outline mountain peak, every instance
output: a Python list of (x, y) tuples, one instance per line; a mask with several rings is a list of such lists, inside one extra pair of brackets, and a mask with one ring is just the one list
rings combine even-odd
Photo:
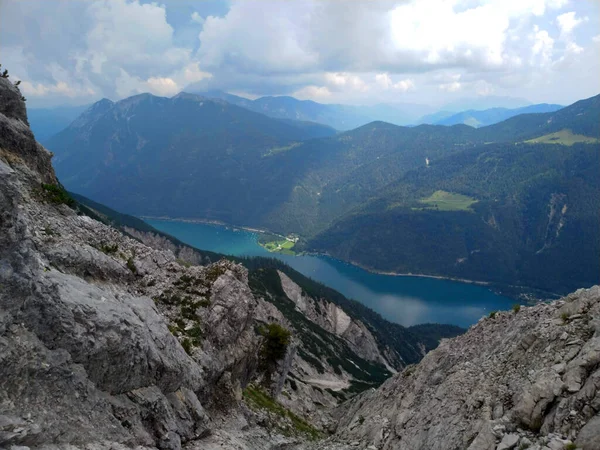
[(97, 108), (110, 106), (114, 105), (115, 102), (107, 98), (103, 98), (92, 105), (92, 107)]
[(217, 97), (211, 97), (211, 96), (198, 93), (190, 93), (182, 91), (176, 95), (171, 98), (171, 100), (176, 101), (188, 101), (195, 102), (199, 103), (204, 102), (216, 103), (222, 105), (230, 106), (235, 108), (237, 106)]
[(167, 99), (167, 97), (162, 97), (149, 93), (141, 93), (126, 98), (121, 100), (116, 103), (119, 107), (128, 107), (136, 105), (141, 103), (145, 101), (153, 101), (156, 99)]

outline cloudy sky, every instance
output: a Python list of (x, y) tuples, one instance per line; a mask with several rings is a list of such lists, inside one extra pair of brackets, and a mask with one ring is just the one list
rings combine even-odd
[(146, 91), (169, 97), (183, 90), (219, 89), (252, 97), (267, 95), (287, 95), (328, 103), (367, 104), (381, 102), (418, 103), (440, 105), (465, 97), (510, 96), (537, 102), (568, 103), (600, 93), (600, 0), (276, 0), (161, 0), (157, 2), (137, 0), (0, 0), (0, 62), (21, 85), (30, 107), (89, 103), (104, 97), (115, 100)]

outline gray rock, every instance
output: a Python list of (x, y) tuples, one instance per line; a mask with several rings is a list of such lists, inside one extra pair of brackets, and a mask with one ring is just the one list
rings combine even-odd
[(491, 450), (495, 449), (496, 445), (496, 437), (489, 424), (489, 422), (485, 422), (482, 426), (478, 434), (471, 444), (467, 450)]
[[(395, 425), (381, 442), (383, 448), (405, 449), (424, 448), (430, 449), (467, 448), (471, 445), (483, 448), (493, 443), (491, 434), (505, 440), (501, 448), (514, 448), (525, 433), (533, 448), (547, 446), (554, 438), (542, 441), (546, 434), (581, 439), (589, 446), (597, 437), (597, 425), (592, 405), (600, 405), (600, 371), (598, 367), (600, 352), (591, 319), (600, 315), (600, 289), (594, 287), (571, 296), (570, 306), (582, 316), (578, 321), (563, 325), (555, 323), (558, 306), (545, 304), (523, 309), (518, 315), (499, 313), (494, 320), (483, 319), (464, 335), (444, 342), (415, 366), (409, 377), (399, 374), (386, 381), (378, 390), (364, 393), (340, 407), (336, 413), (339, 422), (333, 439), (358, 440), (368, 439), (378, 430), (370, 419), (358, 426), (353, 418), (360, 416), (388, 418)], [(568, 342), (581, 340), (580, 348), (573, 357)], [(557, 339), (557, 326), (561, 327), (560, 334), (567, 333), (567, 339)], [(491, 421), (489, 431), (480, 428), (482, 421)], [(570, 377), (577, 382), (578, 389), (564, 382)], [(536, 336), (527, 340), (527, 345), (523, 345), (523, 336)], [(569, 413), (573, 410), (579, 413), (574, 417)]]
[(518, 445), (520, 438), (518, 434), (512, 434), (512, 433), (504, 436), (500, 443), (496, 448), (496, 450), (510, 450), (514, 448)]
[(547, 443), (547, 447), (552, 450), (564, 450), (567, 445), (572, 443), (572, 442), (568, 440), (564, 440), (556, 437), (554, 437)]
[(597, 415), (590, 419), (580, 431), (575, 441), (577, 446), (585, 450), (600, 450), (600, 415)]
[(56, 183), (57, 181), (50, 162), (51, 154), (35, 141), (33, 134), (29, 128), (25, 104), (21, 99), (21, 92), (8, 79), (0, 78), (0, 158), (11, 164), (18, 164), (23, 163), (33, 171), (30, 175), (46, 183)]

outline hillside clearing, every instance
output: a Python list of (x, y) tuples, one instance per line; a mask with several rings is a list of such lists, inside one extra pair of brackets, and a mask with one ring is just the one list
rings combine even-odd
[(442, 211), (472, 211), (471, 206), (479, 200), (465, 195), (440, 190), (436, 190), (431, 196), (419, 200), (419, 203), (426, 205), (421, 208), (413, 208), (413, 210), (419, 210), (432, 209)]
[(292, 143), (284, 146), (276, 147), (270, 149), (264, 153), (263, 153), (261, 157), (263, 158), (276, 155), (277, 154), (288, 151), (301, 145), (303, 144), (300, 142), (294, 142)]
[(525, 141), (525, 143), (534, 144), (558, 144), (568, 146), (578, 143), (586, 143), (591, 144), (599, 142), (599, 139), (577, 134), (573, 134), (571, 130), (567, 129), (563, 129), (563, 130), (553, 133), (536, 138)]

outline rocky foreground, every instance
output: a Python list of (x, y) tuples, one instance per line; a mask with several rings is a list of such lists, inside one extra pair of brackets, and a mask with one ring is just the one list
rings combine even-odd
[[(229, 261), (208, 261), (190, 251), (180, 251), (141, 235), (136, 238), (74, 211), (58, 186), (48, 152), (37, 143), (28, 127), (25, 107), (17, 88), (0, 78), (0, 449), (248, 449), (524, 449), (600, 449), (600, 287), (579, 291), (559, 301), (484, 318), (464, 335), (446, 340), (417, 365), (404, 366), (426, 348), (418, 342), (407, 340), (405, 353), (386, 346), (374, 330), (334, 303), (310, 296), (284, 272), (272, 271), (274, 287), (252, 285), (267, 278), (250, 280), (247, 268)], [(270, 377), (269, 398), (253, 384), (266, 382), (260, 354), (264, 339), (258, 328), (273, 322), (293, 331), (292, 342)], [(367, 391), (342, 404), (342, 392), (366, 374), (353, 366), (389, 374), (399, 371), (379, 388)]]
[[(28, 124), (25, 106), (18, 89), (5, 79), (0, 79), (0, 448), (105, 448), (140, 447), (178, 450), (184, 445), (201, 448), (269, 448), (275, 445), (297, 443), (316, 436), (329, 419), (325, 406), (336, 406), (341, 399), (319, 387), (319, 383), (348, 387), (355, 377), (323, 360), (322, 364), (296, 335), (296, 326), (270, 300), (274, 295), (267, 288), (256, 294), (251, 288), (247, 268), (227, 260), (211, 261), (188, 248), (171, 248), (158, 238), (152, 247), (152, 236), (131, 236), (80, 213), (58, 183), (51, 165), (51, 154), (36, 142)], [(372, 364), (386, 372), (387, 362), (403, 367), (402, 356), (378, 342), (364, 325), (324, 299), (310, 299), (285, 273), (271, 272), (297, 302), (323, 307), (323, 313), (303, 318), (313, 324), (312, 337), (327, 340), (319, 351), (342, 349), (353, 359), (348, 364)], [(264, 326), (272, 323), (294, 332), (290, 343), (275, 365), (264, 356)], [(272, 400), (286, 390), (285, 409)], [(278, 414), (260, 410), (266, 401)], [(420, 346), (415, 343), (412, 355), (419, 357)], [(242, 395), (253, 397), (243, 402)], [(293, 306), (292, 299), (282, 298)]]
[(361, 395), (339, 408), (336, 419), (338, 423), (333, 443), (314, 448), (424, 449), (433, 450), (459, 449), (480, 450), (535, 449), (552, 450), (573, 449), (600, 450), (600, 287), (596, 286), (590, 289), (580, 290), (554, 303), (521, 308), (517, 311), (496, 313), (493, 317), (483, 318), (464, 335), (444, 341), (417, 365), (409, 367), (383, 384), (380, 388)]

